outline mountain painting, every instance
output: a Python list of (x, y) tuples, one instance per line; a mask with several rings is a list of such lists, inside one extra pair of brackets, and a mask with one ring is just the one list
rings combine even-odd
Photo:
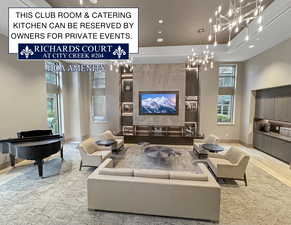
[(140, 114), (143, 115), (176, 115), (177, 113), (177, 94), (169, 93), (148, 93), (150, 94), (144, 93), (140, 93), (140, 102), (141, 100), (140, 107)]

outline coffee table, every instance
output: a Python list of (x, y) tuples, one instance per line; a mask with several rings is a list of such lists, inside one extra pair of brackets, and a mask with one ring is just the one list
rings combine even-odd
[(214, 144), (203, 144), (200, 146), (204, 149), (208, 150), (209, 152), (216, 153), (223, 151), (224, 151), (224, 148), (221, 146)]
[(111, 151), (116, 151), (116, 141), (114, 140), (99, 140), (95, 142), (97, 143), (96, 144), (100, 146), (111, 147)]
[(170, 158), (171, 156), (175, 156), (180, 155), (182, 154), (166, 146), (149, 146), (144, 149), (144, 153), (149, 157), (155, 159), (165, 160)]

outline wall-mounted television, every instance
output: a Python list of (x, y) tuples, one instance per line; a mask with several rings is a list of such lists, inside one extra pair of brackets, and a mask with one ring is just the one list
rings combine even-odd
[(179, 92), (177, 91), (145, 91), (143, 92), (139, 92), (139, 115), (178, 115), (179, 109)]

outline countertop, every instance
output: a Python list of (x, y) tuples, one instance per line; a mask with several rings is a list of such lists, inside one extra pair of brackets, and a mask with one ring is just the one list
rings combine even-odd
[(254, 132), (261, 134), (276, 138), (280, 139), (281, 140), (286, 141), (291, 143), (291, 137), (284, 136), (278, 133), (272, 132), (265, 132), (257, 130)]

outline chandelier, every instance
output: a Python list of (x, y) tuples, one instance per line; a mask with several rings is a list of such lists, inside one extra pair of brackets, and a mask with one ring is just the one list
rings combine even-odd
[(186, 66), (186, 70), (196, 69), (203, 68), (207, 72), (209, 65), (212, 70), (214, 66), (214, 52), (212, 52), (209, 50), (209, 46), (207, 45), (205, 50), (199, 54), (198, 55), (192, 47), (192, 55), (187, 57)]
[(214, 46), (217, 46), (218, 42), (217, 41), (217, 36), (222, 33), (228, 32), (228, 47), (231, 43), (232, 36), (239, 32), (243, 27), (247, 27), (247, 32), (245, 37), (245, 41), (249, 41), (249, 31), (248, 27), (251, 21), (256, 20), (258, 32), (260, 32), (264, 29), (262, 24), (263, 18), (262, 13), (265, 8), (263, 2), (265, 0), (229, 0), (229, 7), (227, 10), (223, 10), (221, 5), (215, 10), (214, 18), (209, 18), (210, 32), (208, 37), (208, 41), (214, 43)]
[[(133, 72), (133, 57), (132, 57), (129, 59), (124, 61), (120, 61), (114, 60), (116, 61), (111, 61), (110, 66), (110, 71), (116, 70), (114, 71), (117, 73), (121, 72), (126, 73), (127, 71), (132, 72)], [(120, 71), (120, 69), (123, 69), (123, 71)]]

